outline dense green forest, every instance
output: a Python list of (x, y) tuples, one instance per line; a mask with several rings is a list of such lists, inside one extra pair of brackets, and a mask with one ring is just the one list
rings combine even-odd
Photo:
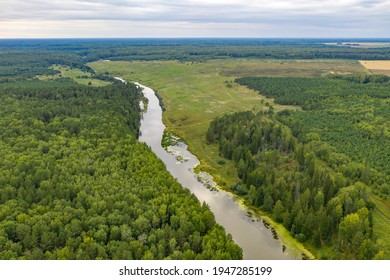
[(235, 162), (240, 181), (231, 188), (237, 194), (244, 197), (248, 202), (268, 213), (278, 222), (282, 223), (299, 240), (317, 248), (331, 248), (331, 250), (319, 250), (319, 258), (352, 258), (369, 259), (382, 257), (384, 252), (373, 233), (373, 210), (375, 206), (370, 196), (375, 195), (388, 200), (390, 193), (390, 122), (390, 78), (381, 75), (341, 76), (336, 75), (326, 78), (273, 78), (247, 77), (236, 79), (237, 82), (253, 89), (281, 104), (301, 106), (302, 110), (292, 111), (287, 109), (276, 114), (271, 107), (267, 113), (244, 112), (217, 118), (212, 122), (207, 133), (207, 142), (218, 144), (221, 155)]
[(382, 189), (384, 193), (390, 194), (390, 187), (388, 183), (390, 179), (390, 170), (389, 166), (390, 154), (390, 83), (388, 77), (379, 75), (367, 76), (334, 76), (327, 78), (241, 78), (236, 81), (261, 92), (265, 96), (274, 98), (277, 103), (292, 105), (300, 105), (303, 110), (294, 112), (285, 111), (278, 114), (278, 119), (292, 129), (293, 135), (303, 142), (309, 133), (316, 133), (320, 139), (328, 143), (338, 151), (360, 163), (360, 170), (364, 169), (365, 164), (377, 170), (371, 172), (371, 184)]
[(323, 248), (331, 248), (317, 253), (319, 258), (333, 258), (337, 259), (354, 258), (365, 259), (382, 258), (384, 254), (383, 248), (377, 244), (373, 235), (372, 211), (374, 204), (370, 199), (370, 190), (365, 182), (370, 181), (370, 168), (353, 163), (349, 157), (336, 151), (327, 143), (323, 142), (313, 134), (308, 134), (304, 143), (296, 138), (288, 127), (279, 122), (272, 112), (263, 113), (243, 112), (223, 116), (213, 120), (207, 133), (207, 139), (210, 144), (218, 144), (222, 156), (234, 161), (240, 181), (231, 187), (234, 192), (272, 216), (274, 220), (283, 224), (300, 242), (305, 242), (316, 249)]
[(150, 150), (147, 146), (137, 141), (140, 118), (139, 102), (142, 95), (135, 85), (118, 83), (103, 87), (79, 86), (69, 79), (62, 78), (49, 82), (36, 81), (0, 82), (0, 259), (242, 259), (242, 251), (216, 222), (207, 205), (202, 205), (167, 172), (164, 165)]

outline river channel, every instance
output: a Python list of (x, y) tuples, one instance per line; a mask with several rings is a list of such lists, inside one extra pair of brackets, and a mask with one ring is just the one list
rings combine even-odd
[[(135, 83), (143, 89), (144, 96), (148, 99), (147, 110), (145, 111), (141, 120), (140, 135), (139, 140), (147, 144), (152, 150), (165, 164), (167, 169), (183, 186), (187, 188), (196, 195), (200, 202), (206, 202), (215, 216), (217, 222), (225, 228), (226, 232), (231, 234), (234, 240), (243, 250), (243, 255), (244, 259), (252, 260), (257, 259), (291, 259), (295, 257), (289, 255), (288, 250), (283, 250), (282, 245), (279, 240), (275, 239), (270, 229), (265, 226), (262, 221), (253, 220), (234, 198), (231, 194), (221, 190), (216, 191), (210, 188), (210, 182), (206, 183), (199, 181), (199, 175), (195, 174), (193, 170), (195, 166), (199, 164), (198, 159), (187, 150), (187, 146), (181, 142), (172, 146), (168, 147), (168, 151), (162, 147), (161, 142), (165, 126), (162, 121), (162, 111), (157, 98), (153, 90), (149, 88)], [(201, 178), (205, 179), (207, 176), (202, 175)]]

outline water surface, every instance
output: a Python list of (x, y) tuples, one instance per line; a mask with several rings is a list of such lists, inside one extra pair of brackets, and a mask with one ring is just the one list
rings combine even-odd
[(212, 191), (199, 181), (193, 169), (199, 162), (195, 156), (188, 152), (187, 147), (184, 143), (180, 143), (174, 146), (169, 147), (170, 154), (161, 146), (161, 142), (165, 126), (162, 121), (162, 111), (157, 98), (153, 90), (147, 87), (137, 84), (141, 87), (146, 98), (148, 99), (147, 110), (143, 115), (141, 123), (139, 140), (150, 146), (152, 150), (165, 164), (169, 172), (185, 187), (195, 194), (201, 202), (206, 202), (215, 216), (217, 222), (225, 228), (226, 232), (231, 234), (234, 240), (243, 250), (244, 259), (290, 259), (294, 257), (288, 255), (288, 250), (284, 253), (283, 248), (280, 242), (274, 238), (271, 230), (265, 227), (261, 221), (254, 221), (248, 216), (246, 212), (235, 200), (232, 195), (222, 190), (216, 191)]

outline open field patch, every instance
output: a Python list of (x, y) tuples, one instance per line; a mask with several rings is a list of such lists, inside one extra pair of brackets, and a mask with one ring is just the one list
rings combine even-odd
[(359, 61), (362, 66), (363, 66), (372, 73), (374, 74), (378, 74), (389, 75), (390, 77), (390, 60), (370, 61), (364, 60)]
[(238, 63), (231, 60), (225, 63), (219, 68), (221, 75), (228, 76), (233, 76), (237, 77), (246, 76), (273, 77), (319, 77), (326, 76), (330, 74), (342, 74), (363, 73), (364, 69), (357, 61), (341, 60), (254, 60), (247, 59), (249, 60), (240, 60)]

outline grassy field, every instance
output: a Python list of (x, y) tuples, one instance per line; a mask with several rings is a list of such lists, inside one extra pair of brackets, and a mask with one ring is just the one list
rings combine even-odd
[(221, 68), (221, 75), (240, 77), (244, 76), (281, 77), (319, 77), (326, 76), (330, 74), (342, 74), (363, 73), (364, 69), (357, 61), (347, 60), (241, 60), (240, 63), (226, 63)]
[(88, 72), (85, 72), (80, 69), (76, 69), (76, 68), (71, 69), (70, 67), (66, 66), (53, 65), (53, 66), (49, 68), (60, 71), (61, 73), (51, 76), (39, 76), (38, 78), (42, 80), (51, 80), (63, 77), (68, 78), (70, 78), (76, 82), (83, 85), (100, 86), (105, 86), (111, 83), (104, 81), (92, 78), (92, 74)]
[(366, 69), (375, 74), (381, 74), (390, 76), (390, 62), (389, 60), (377, 61), (373, 61), (361, 60), (363, 61), (359, 61)]

